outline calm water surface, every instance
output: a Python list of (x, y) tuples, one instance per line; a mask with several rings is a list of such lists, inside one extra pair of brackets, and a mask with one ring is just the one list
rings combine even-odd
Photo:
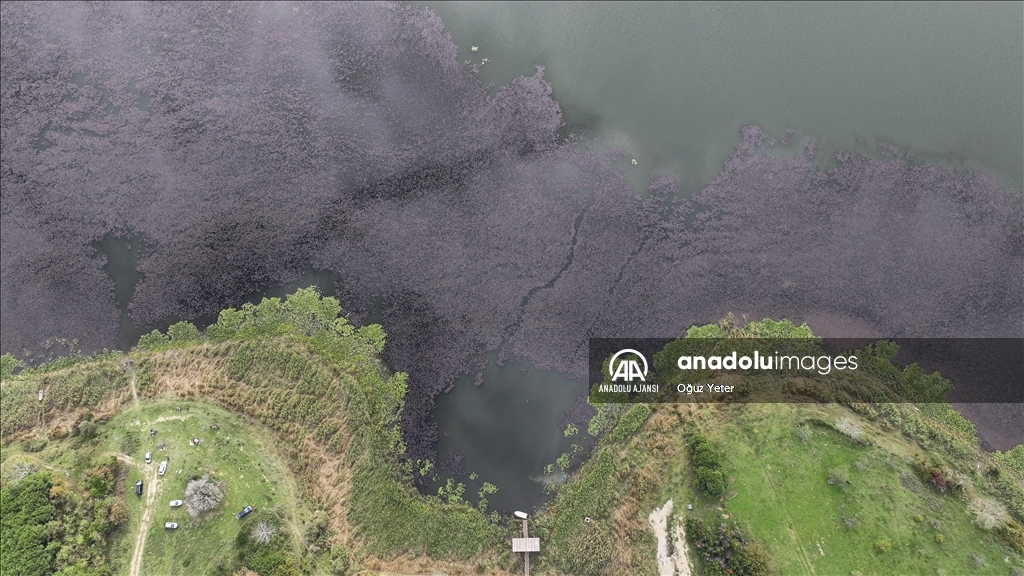
[(1018, 2), (973, 3), (746, 3), (584, 2), (551, 3), (426, 1), (417, 4), (438, 12), (465, 60), (489, 61), (481, 67), (482, 79), (500, 86), (542, 64), (571, 129), (582, 130), (627, 150), (639, 160), (632, 174), (634, 186), (645, 184), (653, 174), (675, 174), (689, 191), (716, 174), (737, 140), (740, 125), (755, 123), (774, 136), (791, 127), (798, 135), (819, 137), (826, 158), (835, 148), (860, 149), (859, 141), (883, 140), (915, 151), (918, 159), (941, 160), (978, 169), (1021, 191), (1024, 160), (1024, 5)]
[[(1024, 9), (1022, 3), (713, 3), (593, 3), (429, 2), (416, 3), (436, 11), (460, 48), (461, 59), (482, 62), (481, 79), (499, 86), (542, 65), (565, 115), (567, 130), (595, 138), (604, 146), (624, 149), (638, 164), (623, 163), (632, 186), (640, 191), (654, 175), (675, 175), (683, 192), (692, 192), (717, 173), (737, 140), (741, 125), (757, 123), (775, 138), (791, 127), (799, 137), (818, 137), (823, 158), (838, 148), (872, 152), (877, 140), (912, 149), (918, 158), (981, 170), (1013, 189), (1021, 191), (1024, 142)], [(496, 484), (500, 491), (489, 498), (492, 508), (530, 508), (542, 501), (543, 468), (581, 439), (563, 437), (565, 414), (586, 386), (555, 373), (537, 371), (524, 361), (485, 369), (482, 386), (474, 386), (474, 375), (457, 381), (452, 393), (439, 395), (433, 417), (439, 425), (438, 460), (443, 462), (453, 449), (463, 455), (462, 468), (480, 475), (475, 482), (461, 476), (471, 500), (484, 480)], [(121, 345), (133, 345), (141, 333), (127, 318), (126, 308), (140, 278), (135, 266), (144, 247), (127, 239), (107, 238), (96, 249), (106, 255), (122, 316)], [(282, 296), (300, 286), (319, 285), (325, 294), (333, 293), (334, 275), (312, 270), (298, 282), (247, 297)], [(452, 474), (437, 470), (440, 483)], [(200, 326), (216, 319), (197, 319)]]
[[(689, 194), (720, 171), (744, 124), (758, 124), (773, 138), (791, 127), (800, 138), (820, 137), (819, 157), (827, 159), (836, 148), (873, 153), (879, 140), (912, 150), (918, 159), (981, 170), (1012, 189), (1021, 190), (1024, 149), (1024, 9), (1022, 3), (676, 3), (604, 2), (596, 3), (416, 2), (437, 12), (459, 48), (461, 59), (481, 63), (481, 79), (498, 87), (543, 65), (570, 131), (586, 134), (637, 159), (637, 165), (622, 163), (635, 190), (642, 190), (654, 175), (674, 175)], [(453, 392), (439, 396), (434, 414), (442, 436), (437, 446), (440, 461), (455, 447), (464, 456), (463, 467), (500, 486), (491, 507), (528, 507), (540, 502), (536, 475), (570, 445), (559, 430), (564, 414), (584, 386), (553, 374), (538, 373), (523, 362), (488, 370), (479, 389), (468, 378), (458, 382)]]

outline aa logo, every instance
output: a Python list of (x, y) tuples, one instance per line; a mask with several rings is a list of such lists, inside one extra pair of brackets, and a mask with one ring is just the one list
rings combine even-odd
[(612, 378), (612, 383), (621, 379), (627, 382), (631, 382), (637, 379), (644, 381), (648, 371), (648, 365), (645, 357), (638, 351), (631, 349), (623, 349), (614, 354), (609, 363), (609, 373)]

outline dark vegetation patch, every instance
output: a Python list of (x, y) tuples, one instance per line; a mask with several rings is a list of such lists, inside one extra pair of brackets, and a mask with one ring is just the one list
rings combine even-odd
[(87, 454), (81, 459), (86, 470), (73, 478), (54, 475), (47, 470), (32, 473), (22, 478), (8, 481), (0, 491), (0, 520), (4, 537), (0, 563), (5, 573), (27, 576), (41, 576), (55, 573), (68, 574), (109, 574), (113, 570), (109, 553), (110, 544), (122, 531), (129, 517), (122, 490), (114, 489), (121, 474), (117, 459)]
[(392, 339), (384, 358), (392, 368), (412, 373), (402, 426), (409, 459), (432, 459), (436, 431), (428, 419), (434, 396), (460, 375), (478, 370), (482, 351), (496, 350), (581, 379), (586, 370), (585, 338), (605, 335), (664, 336), (740, 307), (755, 315), (799, 317), (818, 310), (861, 319), (889, 336), (1020, 335), (1024, 249), (1022, 200), (983, 175), (953, 171), (886, 148), (879, 159), (841, 152), (827, 171), (815, 164), (813, 144), (797, 158), (780, 158), (766, 150), (762, 131), (748, 126), (722, 172), (689, 201), (681, 200), (671, 180), (659, 179), (638, 199), (607, 160), (557, 137), (562, 114), (541, 74), (520, 78), (490, 97), (473, 70), (458, 63), (456, 48), (433, 13), (395, 4), (230, 5), (219, 3), (147, 4), (4, 3), (0, 20), (3, 146), (0, 154), (1, 351), (22, 354), (55, 337), (77, 339), (88, 353), (116, 344), (118, 312), (113, 286), (92, 246), (108, 234), (142, 237), (151, 248), (141, 259), (129, 316), (140, 327), (169, 318), (197, 318), (240, 303), (245, 295), (293, 280), (309, 267), (336, 272), (346, 307), (368, 314), (363, 286), (376, 286), (384, 302), (383, 323)]

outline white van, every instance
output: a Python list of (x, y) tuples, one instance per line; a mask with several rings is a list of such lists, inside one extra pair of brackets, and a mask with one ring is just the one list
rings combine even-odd
[(168, 462), (165, 460), (160, 463), (158, 470), (158, 474), (162, 476), (163, 475), (165, 474)]

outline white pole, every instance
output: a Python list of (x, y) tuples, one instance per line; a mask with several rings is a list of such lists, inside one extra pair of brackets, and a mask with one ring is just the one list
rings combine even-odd
[[(524, 550), (524, 572), (525, 576), (529, 576), (530, 569), (529, 558), (529, 552)], [(523, 539), (529, 538), (528, 537), (527, 519), (523, 519)]]

